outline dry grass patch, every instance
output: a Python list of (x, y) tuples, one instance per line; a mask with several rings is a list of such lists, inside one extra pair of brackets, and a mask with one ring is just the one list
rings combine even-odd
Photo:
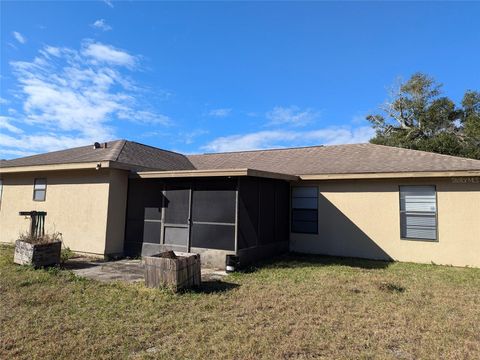
[(285, 256), (252, 271), (227, 277), (224, 283), (210, 284), (202, 291), (177, 294), (146, 288), (142, 285), (106, 284), (77, 278), (70, 272), (56, 269), (38, 270), (12, 265), (12, 247), (0, 247), (0, 358), (139, 359), (239, 359), (386, 358), (395, 359), (480, 358), (480, 270), (400, 263), (389, 264), (380, 262), (318, 257)]

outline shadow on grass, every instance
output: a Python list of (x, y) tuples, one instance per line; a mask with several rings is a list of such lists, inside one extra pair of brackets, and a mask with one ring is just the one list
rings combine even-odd
[(354, 268), (369, 269), (384, 269), (389, 267), (393, 262), (391, 261), (362, 259), (358, 258), (340, 257), (321, 255), (314, 255), (294, 253), (288, 253), (266, 260), (262, 261), (244, 268), (239, 272), (246, 273), (252, 273), (264, 268), (275, 269), (298, 268), (314, 267), (333, 266), (345, 266)]
[(227, 292), (234, 289), (239, 287), (241, 285), (235, 283), (225, 282), (221, 280), (210, 280), (206, 281), (202, 281), (201, 286), (184, 291), (187, 292), (206, 294), (219, 293)]
[(83, 261), (82, 260), (76, 261), (69, 260), (61, 264), (61, 268), (65, 270), (76, 270), (93, 268), (104, 265), (107, 263), (105, 260), (92, 261), (87, 260)]

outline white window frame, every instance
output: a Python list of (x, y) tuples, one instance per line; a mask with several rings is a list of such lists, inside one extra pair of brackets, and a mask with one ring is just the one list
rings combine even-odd
[[(47, 179), (45, 178), (36, 178), (34, 179), (33, 196), (33, 201), (41, 202), (46, 200), (47, 184)], [(35, 195), (36, 195), (37, 192), (41, 192), (39, 191), (43, 191), (44, 194), (42, 199), (37, 199)], [(45, 182), (43, 184), (39, 184), (40, 180), (41, 181)]]
[[(405, 185), (399, 185), (399, 198), (400, 230), (400, 240), (414, 241), (437, 242), (439, 241), (438, 222), (438, 201), (437, 190), (435, 185), (427, 184), (423, 185), (414, 185), (409, 184)], [(409, 211), (405, 209), (402, 210), (402, 188), (414, 188), (416, 187), (428, 187), (432, 188), (435, 194), (435, 211)], [(402, 217), (406, 217), (408, 213), (416, 214), (420, 215), (423, 214), (427, 214), (434, 215), (435, 219), (435, 238), (410, 237), (406, 236), (406, 229), (404, 230), (402, 226), (403, 224), (407, 224), (402, 221)]]

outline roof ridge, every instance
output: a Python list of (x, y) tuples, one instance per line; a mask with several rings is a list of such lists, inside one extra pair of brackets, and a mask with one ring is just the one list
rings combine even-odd
[(141, 143), (134, 141), (126, 141), (128, 142), (137, 144), (142, 146), (151, 148), (153, 149), (162, 151), (178, 155), (183, 155), (181, 156), (187, 157), (185, 154), (177, 152), (170, 150), (165, 149), (150, 145)]
[(214, 152), (210, 153), (192, 154), (186, 156), (197, 156), (212, 155), (223, 154), (242, 153), (263, 152), (274, 151), (278, 151), (293, 150), (309, 148), (320, 148), (343, 147), (351, 146), (368, 145), (372, 145), (369, 143), (354, 143), (352, 144), (342, 144), (324, 145), (320, 145), (302, 146), (294, 147), (276, 148), (264, 149), (246, 150), (234, 151)]
[[(122, 153), (128, 140), (124, 139), (120, 140), (121, 142), (121, 146), (119, 150), (116, 155), (115, 160), (112, 161), (118, 161), (119, 158), (121, 153)], [(113, 146), (115, 147), (118, 145), (116, 144)]]

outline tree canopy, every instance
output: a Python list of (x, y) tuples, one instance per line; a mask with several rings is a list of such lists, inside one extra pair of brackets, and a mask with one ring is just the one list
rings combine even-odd
[(390, 100), (381, 106), (381, 114), (371, 114), (366, 117), (376, 131), (376, 136), (369, 141), (372, 143), (433, 152), (450, 155), (480, 159), (480, 91), (466, 90), (460, 105), (456, 105), (452, 100), (441, 94), (442, 85), (426, 74), (416, 73), (407, 81), (401, 83), (393, 89)]

